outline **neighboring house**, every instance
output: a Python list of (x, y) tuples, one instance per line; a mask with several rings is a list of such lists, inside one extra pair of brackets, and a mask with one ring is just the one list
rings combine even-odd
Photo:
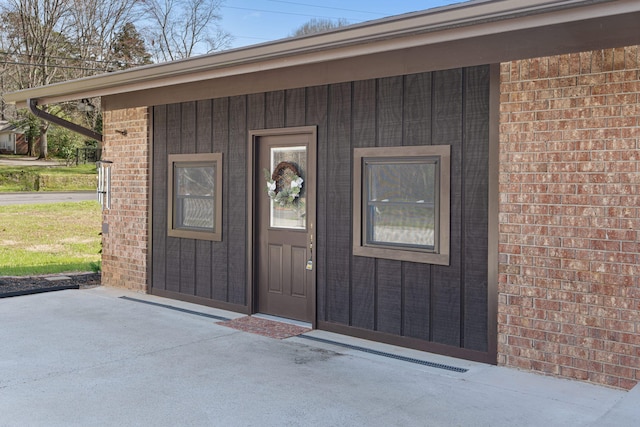
[[(111, 161), (110, 204), (103, 221), (103, 283), (250, 314), (261, 312), (308, 321), (316, 328), (471, 359), (630, 389), (640, 378), (640, 154), (640, 55), (640, 1), (505, 1), (472, 2), (384, 19), (316, 35), (281, 41), (8, 94), (6, 98), (24, 106), (29, 98), (43, 104), (102, 96), (104, 119), (103, 158)], [(269, 201), (270, 173), (289, 189), (279, 172), (303, 177), (301, 195), (283, 206)]]
[(0, 121), (0, 153), (11, 154), (26, 154), (28, 150), (27, 144), (24, 137), (23, 131), (7, 121)]

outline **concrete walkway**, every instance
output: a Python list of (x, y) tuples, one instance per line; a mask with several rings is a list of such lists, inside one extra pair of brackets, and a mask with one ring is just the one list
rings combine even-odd
[[(234, 313), (108, 288), (102, 287), (0, 299), (0, 426), (545, 426), (636, 426), (640, 420), (640, 388), (628, 392), (398, 348), (318, 331), (310, 332), (311, 336), (467, 369), (467, 373), (458, 373), (298, 337), (278, 340), (238, 331), (215, 323), (220, 320), (196, 314), (229, 318), (239, 317)], [(143, 301), (168, 305), (193, 312), (175, 310)]]

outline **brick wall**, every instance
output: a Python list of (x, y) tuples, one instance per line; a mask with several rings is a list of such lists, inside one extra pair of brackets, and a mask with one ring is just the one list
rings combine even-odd
[[(104, 212), (103, 221), (108, 230), (103, 236), (102, 273), (102, 284), (139, 291), (147, 291), (148, 216), (149, 198), (148, 115), (147, 108), (132, 108), (105, 112), (104, 117), (105, 126), (102, 159), (114, 161), (111, 167), (111, 209)], [(126, 136), (115, 131), (124, 129), (128, 132)]]
[(629, 389), (640, 380), (640, 172), (640, 60), (638, 46), (504, 63), (501, 67), (500, 187), (499, 364)]

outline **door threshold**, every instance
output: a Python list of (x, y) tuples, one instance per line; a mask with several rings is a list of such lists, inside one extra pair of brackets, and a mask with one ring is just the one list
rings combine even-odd
[(292, 319), (277, 316), (261, 313), (256, 313), (251, 315), (251, 316), (264, 319), (293, 325), (310, 329), (312, 329), (312, 324), (310, 323)]

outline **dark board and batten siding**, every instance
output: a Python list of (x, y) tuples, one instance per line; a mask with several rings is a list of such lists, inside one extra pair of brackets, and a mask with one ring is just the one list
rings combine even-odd
[[(249, 130), (310, 125), (318, 127), (317, 240), (317, 314), (319, 327), (362, 335), (368, 331), (383, 337), (404, 337), (414, 342), (422, 342), (490, 354), (487, 319), (488, 199), (489, 114), (490, 66), (475, 67), (337, 84), (154, 107), (153, 138), (153, 229), (152, 290), (171, 295), (231, 307), (247, 307), (246, 248), (246, 149)], [(352, 207), (352, 157), (353, 147), (451, 144), (451, 232), (450, 266), (440, 266), (353, 256), (351, 247)], [(167, 155), (173, 153), (213, 152), (223, 152), (224, 165), (223, 241), (219, 242), (190, 241), (166, 236)]]
[[(218, 301), (218, 305), (233, 309), (237, 309), (245, 305), (246, 292), (245, 265), (245, 198), (239, 197), (226, 199), (222, 209), (223, 221), (223, 241), (219, 242), (167, 237), (167, 176), (168, 154), (185, 153), (204, 153), (219, 152), (223, 154), (223, 194), (244, 194), (246, 136), (245, 97), (237, 97), (168, 105), (153, 107), (153, 222), (153, 238), (151, 288), (152, 293), (203, 303)], [(240, 212), (231, 215), (230, 210)], [(231, 120), (232, 115), (237, 119)]]

